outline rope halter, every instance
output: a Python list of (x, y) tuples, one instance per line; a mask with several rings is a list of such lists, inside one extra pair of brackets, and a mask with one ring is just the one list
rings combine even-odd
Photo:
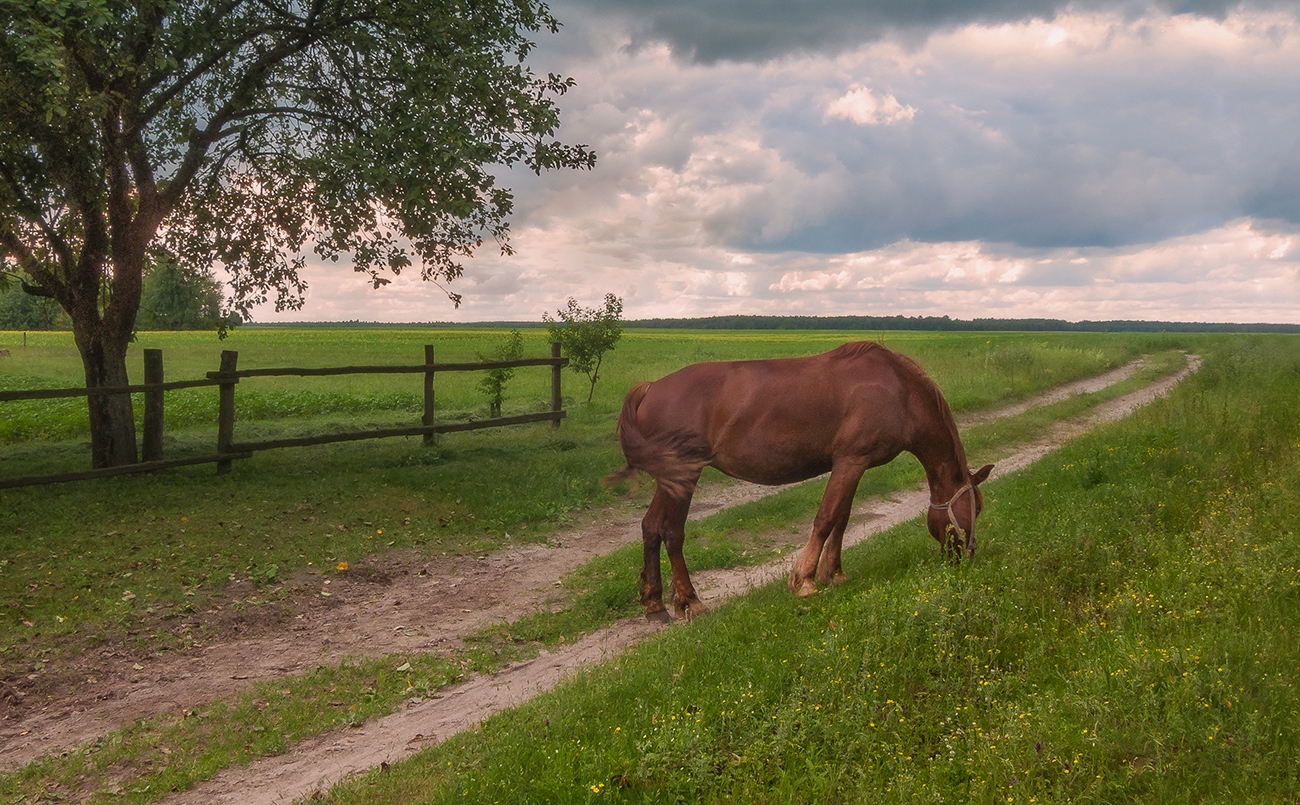
[(971, 521), (972, 529), (977, 515), (976, 506), (976, 498), (973, 485), (968, 481), (955, 492), (953, 496), (945, 503), (941, 504), (930, 503), (930, 508), (947, 512), (949, 521), (962, 543), (963, 547), (970, 548), (967, 544), (967, 532), (959, 525), (954, 512), (954, 504), (963, 494), (969, 492), (971, 497)]

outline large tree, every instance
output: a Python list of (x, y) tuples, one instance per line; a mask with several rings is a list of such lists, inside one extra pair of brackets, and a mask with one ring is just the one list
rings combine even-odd
[[(5, 271), (21, 275), (26, 292), (56, 300), (71, 318), (89, 387), (126, 384), (126, 352), (139, 307), (146, 254), (155, 246), (193, 267), (222, 266), (231, 275), (232, 307), (246, 316), (252, 306), (272, 300), (277, 310), (300, 306), (305, 286), (299, 276), (308, 248), (325, 260), (346, 257), (378, 287), (406, 268), (417, 268), (424, 279), (445, 284), (461, 274), (460, 261), (491, 237), (508, 253), (507, 224), (513, 197), (493, 179), (496, 167), (522, 164), (534, 170), (592, 166), (595, 156), (584, 146), (559, 143), (556, 98), (573, 85), (568, 77), (535, 74), (525, 63), (535, 33), (556, 30), (558, 23), (539, 0), (0, 0), (0, 241)], [(93, 464), (104, 466), (136, 461), (134, 426), (129, 397), (90, 397)]]

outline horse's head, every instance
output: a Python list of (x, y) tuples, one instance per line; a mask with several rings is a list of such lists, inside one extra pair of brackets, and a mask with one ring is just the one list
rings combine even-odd
[(968, 480), (944, 503), (931, 503), (928, 511), (927, 524), (930, 533), (943, 547), (945, 554), (955, 561), (960, 561), (964, 552), (966, 558), (973, 558), (976, 545), (975, 524), (976, 518), (983, 508), (983, 498), (979, 485), (986, 479), (993, 468), (991, 463), (973, 472), (968, 471)]

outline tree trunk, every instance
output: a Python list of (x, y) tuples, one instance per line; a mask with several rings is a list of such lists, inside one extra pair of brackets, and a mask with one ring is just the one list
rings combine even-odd
[[(88, 232), (75, 269), (68, 272), (73, 278), (65, 307), (73, 321), (74, 336), (83, 361), (87, 388), (118, 387), (128, 385), (126, 358), (141, 297), (145, 249), (157, 224), (141, 211), (132, 219), (123, 193), (111, 193), (110, 207), (122, 208), (103, 216), (88, 213), (85, 218)], [(110, 467), (138, 463), (136, 430), (130, 394), (90, 395), (88, 402), (93, 468)], [(105, 302), (104, 283), (109, 291)]]
[[(92, 467), (97, 468), (137, 463), (136, 430), (132, 403), (129, 394), (95, 395), (87, 397), (91, 437)], [(73, 323), (77, 345), (82, 356), (87, 388), (124, 386), (128, 384), (126, 358), (129, 333), (123, 336), (108, 332), (103, 322), (97, 322), (95, 326), (84, 328)]]

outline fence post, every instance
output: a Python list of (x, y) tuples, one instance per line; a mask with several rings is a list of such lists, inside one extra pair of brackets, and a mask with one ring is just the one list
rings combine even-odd
[[(434, 405), (435, 401), (434, 382), (434, 372), (432, 368), (435, 358), (434, 345), (425, 345), (425, 360), (426, 370), (424, 376), (424, 409), (422, 424), (431, 427), (434, 423)], [(435, 445), (435, 434), (426, 432), (423, 436), (423, 445), (430, 446)]]
[[(559, 412), (562, 408), (561, 366), (558, 361), (561, 356), (561, 344), (557, 342), (551, 342), (551, 357), (557, 361), (552, 367), (551, 408), (551, 412)], [(552, 421), (552, 429), (558, 429), (560, 425), (560, 419), (555, 417)]]
[[(153, 461), (162, 459), (163, 441), (164, 393), (161, 389), (145, 391), (143, 424), (142, 461)], [(162, 384), (164, 380), (163, 358), (161, 349), (144, 349), (143, 353), (144, 363), (144, 384)]]
[[(232, 452), (234, 421), (235, 423), (234, 392), (238, 378), (232, 376), (237, 370), (238, 351), (222, 350), (219, 374), (226, 375), (219, 386), (219, 404), (217, 450), (218, 455)], [(217, 461), (217, 474), (225, 474), (230, 471), (232, 462), (229, 458)]]

